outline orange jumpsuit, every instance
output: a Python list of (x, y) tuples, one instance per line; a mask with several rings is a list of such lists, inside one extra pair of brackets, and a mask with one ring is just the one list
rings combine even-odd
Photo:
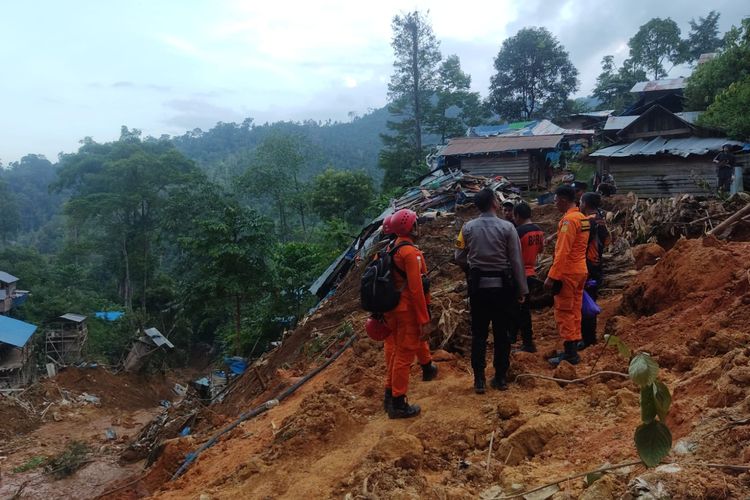
[(554, 312), (560, 335), (564, 341), (573, 341), (582, 340), (580, 327), (581, 321), (582, 296), (587, 276), (586, 254), (588, 246), (590, 227), (589, 219), (575, 206), (566, 212), (558, 224), (557, 240), (553, 265), (548, 273), (548, 277), (562, 282), (562, 287), (560, 291), (554, 298)]
[[(400, 248), (394, 256), (393, 264), (406, 273), (406, 280), (398, 272), (394, 272), (394, 281), (397, 288), (402, 289), (400, 301), (395, 309), (385, 314), (386, 322), (393, 333), (389, 337), (391, 345), (386, 341), (386, 366), (388, 374), (385, 387), (391, 387), (393, 398), (407, 394), (410, 368), (415, 356), (423, 364), (429, 363), (431, 359), (428, 344), (420, 339), (420, 326), (430, 322), (427, 306), (429, 302), (429, 295), (424, 293), (422, 285), (422, 276), (427, 270), (424, 256), (418, 248), (408, 245)], [(399, 237), (393, 245), (397, 245), (403, 241), (412, 242), (408, 237)], [(392, 351), (389, 357), (388, 351)]]

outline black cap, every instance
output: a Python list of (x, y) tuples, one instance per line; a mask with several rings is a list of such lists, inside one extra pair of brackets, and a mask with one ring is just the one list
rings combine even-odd
[(516, 205), (511, 201), (504, 201), (502, 204), (503, 207), (507, 207), (512, 208)]
[(585, 182), (579, 181), (575, 181), (570, 185), (577, 191), (581, 190), (585, 191), (588, 187), (587, 183)]

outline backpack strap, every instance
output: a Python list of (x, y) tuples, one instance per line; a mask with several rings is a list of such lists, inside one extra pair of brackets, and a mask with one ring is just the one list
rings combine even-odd
[[(389, 255), (393, 258), (399, 249), (406, 246), (416, 246), (412, 243), (407, 241), (403, 241), (396, 245), (389, 251)], [(405, 279), (407, 278), (406, 272), (398, 267), (395, 263), (395, 259), (392, 263), (392, 267)]]

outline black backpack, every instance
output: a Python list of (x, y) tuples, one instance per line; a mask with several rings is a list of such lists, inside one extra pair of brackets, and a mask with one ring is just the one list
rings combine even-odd
[(393, 277), (394, 270), (405, 276), (404, 272), (395, 265), (393, 258), (396, 252), (403, 246), (414, 246), (409, 242), (401, 242), (390, 250), (384, 249), (377, 254), (373, 261), (368, 264), (361, 278), (360, 296), (361, 300), (361, 305), (364, 310), (372, 313), (381, 314), (395, 309), (399, 302), (402, 289), (397, 289)]

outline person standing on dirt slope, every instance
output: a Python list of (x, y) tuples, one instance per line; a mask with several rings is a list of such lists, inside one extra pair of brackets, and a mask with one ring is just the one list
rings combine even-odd
[[(543, 252), (545, 239), (544, 233), (539, 226), (533, 223), (531, 219), (532, 211), (528, 204), (520, 203), (514, 206), (514, 219), (518, 224), (516, 228), (520, 241), (521, 253), (525, 271), (527, 285), (530, 292), (541, 287), (542, 283), (536, 276), (536, 267), (538, 255)], [(533, 353), (537, 351), (533, 340), (533, 330), (530, 305), (530, 295), (527, 295), (525, 300), (518, 306), (516, 321), (511, 327), (510, 336), (511, 345), (516, 342), (517, 330), (521, 329), (522, 347), (518, 350)]]
[[(394, 349), (390, 359), (389, 378), (392, 391), (392, 399), (387, 408), (389, 419), (416, 417), (422, 411), (418, 405), (409, 405), (406, 396), (408, 389), (410, 368), (414, 359), (423, 348), (429, 334), (428, 328), (430, 321), (428, 309), (429, 295), (429, 283), (427, 279), (427, 268), (424, 255), (413, 243), (418, 236), (417, 214), (409, 209), (402, 209), (393, 214), (390, 221), (391, 230), (397, 235), (394, 245), (395, 252), (393, 259), (395, 270), (393, 277), (396, 286), (401, 292), (399, 303), (394, 310), (385, 313), (386, 322), (393, 333)], [(430, 380), (437, 375), (437, 367), (431, 363), (431, 357), (423, 367), (423, 378)]]
[[(605, 215), (601, 209), (601, 194), (589, 192), (582, 195), (580, 208), (581, 212), (588, 217), (590, 225), (589, 239), (586, 254), (586, 262), (588, 277), (585, 286), (585, 290), (594, 301), (598, 298), (598, 290), (603, 280), (603, 270), (602, 257), (605, 249), (611, 242), (610, 234), (606, 226)], [(581, 324), (582, 339), (577, 345), (579, 351), (596, 344), (597, 316), (582, 317)]]
[[(393, 402), (392, 384), (392, 374), (391, 370), (396, 349), (395, 335), (391, 334), (384, 341), (384, 353), (386, 370), (386, 374), (384, 398), (384, 409), (387, 413)], [(416, 353), (417, 360), (422, 369), (422, 377), (423, 381), (431, 381), (437, 376), (437, 366), (432, 363), (432, 359), (428, 342), (426, 340), (422, 340)], [(396, 235), (391, 227), (391, 216), (387, 216), (384, 220), (382, 226), (382, 234), (390, 240), (386, 249), (389, 253), (395, 246)], [(428, 306), (429, 304), (429, 293), (426, 298)]]
[(572, 186), (560, 186), (555, 193), (555, 204), (559, 211), (564, 214), (558, 225), (557, 239), (553, 264), (544, 283), (544, 288), (552, 291), (554, 298), (554, 314), (558, 329), (564, 345), (564, 352), (549, 359), (550, 364), (557, 366), (562, 360), (576, 365), (580, 360), (577, 350), (577, 344), (581, 339), (582, 295), (587, 277), (586, 254), (589, 239), (590, 221), (576, 206), (576, 194)]
[(716, 170), (717, 174), (717, 187), (718, 191), (726, 193), (730, 192), (730, 187), (734, 171), (735, 159), (734, 155), (730, 151), (730, 145), (725, 143), (722, 147), (722, 152), (717, 155), (714, 159), (713, 162), (717, 164)]
[(491, 322), (494, 336), (494, 352), (493, 361), (495, 375), (491, 382), (492, 387), (499, 390), (507, 389), (506, 375), (509, 367), (510, 346), (508, 329), (516, 305), (525, 301), (528, 291), (518, 235), (511, 223), (497, 217), (499, 204), (494, 192), (483, 188), (473, 199), (481, 213), (479, 217), (466, 223), (461, 230), (456, 241), (455, 261), (467, 272), (471, 317), (472, 348), (471, 361), (474, 374), (474, 389), (477, 394), (483, 394), (486, 389), (485, 373), (488, 330)]

